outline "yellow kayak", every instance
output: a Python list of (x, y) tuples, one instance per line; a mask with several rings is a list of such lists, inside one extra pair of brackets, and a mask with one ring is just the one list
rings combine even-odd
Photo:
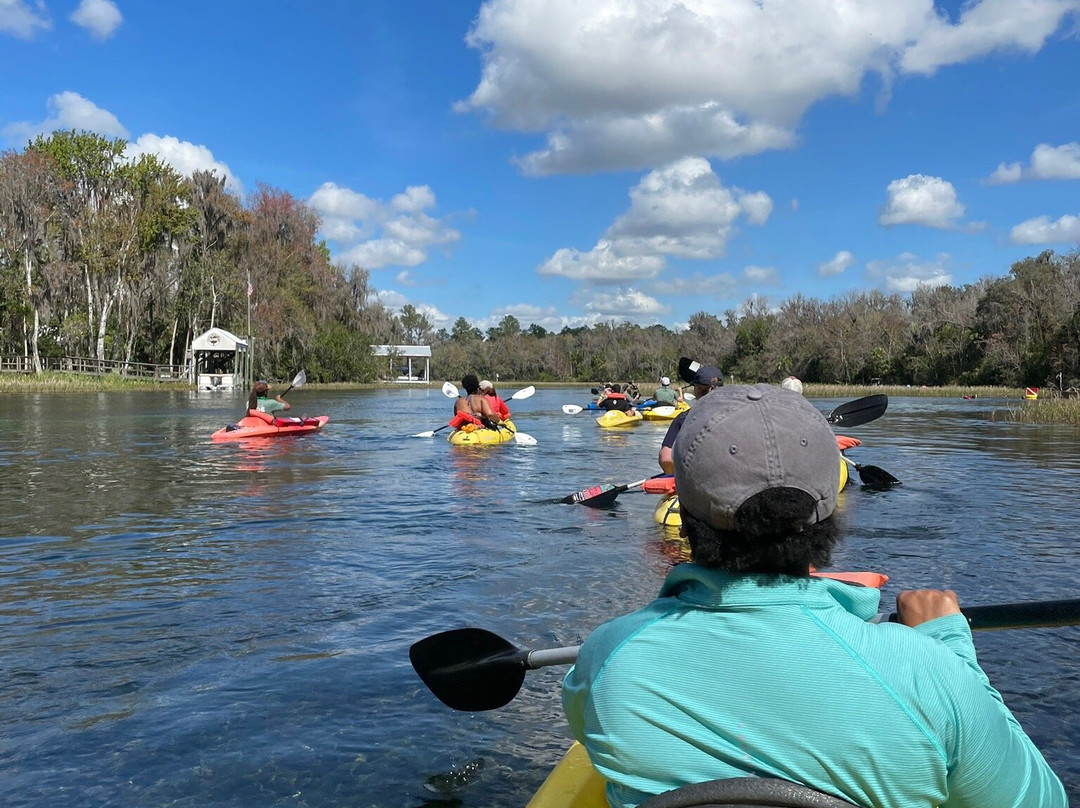
[(603, 428), (615, 428), (619, 427), (632, 426), (640, 423), (643, 419), (642, 413), (634, 409), (628, 412), (624, 412), (617, 410), (609, 410), (595, 420)]
[(504, 421), (496, 431), (484, 428), (478, 428), (470, 430), (455, 430), (451, 432), (447, 439), (450, 444), (457, 446), (481, 446), (501, 444), (513, 440), (516, 428), (512, 421)]
[(690, 406), (687, 402), (678, 402), (674, 405), (663, 405), (650, 408), (643, 412), (643, 419), (650, 421), (672, 421), (681, 413), (689, 410)]
[(608, 808), (605, 793), (606, 784), (603, 778), (591, 764), (585, 749), (582, 745), (575, 741), (562, 759), (556, 766), (527, 805), (527, 808)]
[[(654, 510), (653, 518), (656, 523), (665, 527), (676, 528), (681, 527), (681, 512), (677, 494), (671, 494), (663, 497)], [(848, 479), (848, 466), (842, 459), (840, 463), (839, 491), (843, 491)]]

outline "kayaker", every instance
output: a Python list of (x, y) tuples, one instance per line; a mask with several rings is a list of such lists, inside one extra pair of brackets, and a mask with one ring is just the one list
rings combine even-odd
[(609, 410), (618, 410), (624, 412), (628, 412), (633, 409), (632, 405), (626, 394), (622, 392), (621, 386), (617, 383), (613, 383), (608, 391), (605, 387), (605, 395), (598, 403), (598, 409)]
[(880, 591), (808, 576), (810, 566), (826, 567), (838, 542), (838, 448), (827, 419), (799, 394), (764, 384), (715, 389), (691, 407), (674, 447), (674, 472), (681, 501), (682, 525), (694, 560), (671, 569), (656, 600), (640, 610), (601, 625), (586, 640), (563, 686), (563, 706), (575, 737), (585, 745), (594, 766), (608, 781), (607, 798), (612, 808), (629, 808), (651, 796), (693, 783), (745, 776), (770, 777), (796, 782), (862, 806), (978, 806), (986, 808), (1065, 808), (1065, 788), (979, 668), (969, 626), (951, 590), (904, 591), (896, 598), (900, 623), (868, 623), (879, 609)]
[(684, 400), (681, 390), (676, 389), (671, 386), (671, 381), (669, 377), (663, 376), (660, 380), (661, 386), (654, 391), (653, 396), (658, 405), (670, 406)]
[(639, 402), (641, 397), (639, 387), (632, 381), (628, 381), (623, 387), (623, 391), (631, 403), (635, 404)]
[(781, 383), (781, 387), (784, 389), (790, 390), (799, 394), (803, 394), (803, 384), (796, 376), (786, 376)]
[(490, 429), (497, 429), (500, 419), (493, 409), (487, 396), (480, 394), (479, 387), (479, 379), (475, 374), (469, 373), (462, 378), (462, 386), (467, 394), (456, 399), (454, 406), (454, 418), (449, 423), (459, 429), (465, 423), (472, 423)]
[(248, 409), (268, 413), (291, 410), (291, 404), (280, 395), (273, 397), (269, 397), (269, 383), (263, 379), (254, 384), (248, 400)]
[[(679, 364), (680, 377), (694, 388), (693, 392), (696, 399), (701, 399), (714, 389), (723, 385), (723, 375), (721, 370), (715, 366), (701, 364), (686, 357), (681, 357)], [(664, 473), (671, 474), (673, 470), (672, 455), (672, 447), (682, 427), (687, 411), (676, 416), (669, 426), (661, 445), (658, 456), (658, 462)]]
[(490, 380), (481, 380), (479, 384), (479, 392), (488, 398), (493, 409), (502, 421), (506, 421), (511, 419), (511, 414), (504, 400), (498, 396), (493, 384)]

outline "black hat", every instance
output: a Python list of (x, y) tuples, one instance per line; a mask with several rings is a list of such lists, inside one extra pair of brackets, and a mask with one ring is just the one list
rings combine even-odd
[(687, 383), (697, 386), (718, 387), (723, 385), (723, 373), (718, 367), (710, 365), (704, 365), (686, 357), (682, 357), (678, 362), (679, 376)]

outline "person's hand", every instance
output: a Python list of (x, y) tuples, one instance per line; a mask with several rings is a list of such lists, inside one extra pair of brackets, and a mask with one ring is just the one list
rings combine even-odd
[(913, 627), (942, 616), (961, 613), (956, 593), (951, 590), (941, 590), (926, 589), (922, 590), (910, 590), (899, 593), (897, 600), (898, 621), (905, 625)]

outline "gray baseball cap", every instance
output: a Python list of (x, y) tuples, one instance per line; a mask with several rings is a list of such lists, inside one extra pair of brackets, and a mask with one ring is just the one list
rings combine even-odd
[(817, 504), (809, 523), (821, 522), (832, 514), (837, 504), (841, 460), (833, 431), (824, 416), (800, 394), (765, 384), (719, 387), (693, 404), (673, 446), (674, 473), (682, 510), (720, 530), (734, 530), (734, 517), (740, 506), (754, 495), (772, 488), (793, 488), (809, 493)]

